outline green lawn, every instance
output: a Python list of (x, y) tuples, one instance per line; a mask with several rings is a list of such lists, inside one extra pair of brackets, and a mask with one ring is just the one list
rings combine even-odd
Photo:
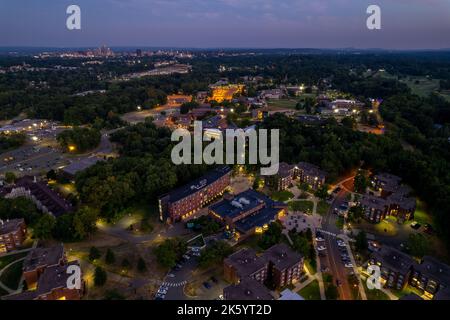
[(367, 287), (366, 282), (362, 282), (364, 283), (364, 287), (366, 294), (368, 300), (390, 300), (389, 296), (380, 290), (376, 289), (369, 290)]
[(285, 190), (283, 191), (278, 191), (274, 192), (271, 194), (271, 198), (276, 201), (279, 201), (284, 202), (289, 200), (293, 198), (294, 196), (294, 194), (289, 191)]
[(22, 275), (22, 271), (23, 261), (18, 261), (20, 262), (15, 263), (5, 270), (0, 278), (0, 281), (5, 285), (10, 288), (14, 290), (18, 288), (20, 280)]
[(338, 219), (337, 219), (335, 224), (337, 228), (342, 229), (343, 229), (344, 223), (344, 219), (342, 217), (338, 217)]
[(21, 258), (26, 256), (27, 254), (27, 252), (23, 252), (25, 253), (14, 254), (16, 255), (11, 255), (3, 257), (0, 257), (0, 270), (2, 269), (9, 264), (14, 261)]
[(299, 100), (295, 99), (282, 99), (278, 100), (272, 100), (268, 101), (268, 106), (271, 107), (283, 109), (295, 109), (296, 106)]
[(298, 294), (302, 296), (305, 300), (321, 300), (320, 293), (319, 284), (317, 280), (314, 280), (308, 285), (302, 289), (298, 291)]
[(316, 212), (318, 214), (323, 215), (327, 214), (328, 210), (330, 209), (330, 205), (325, 201), (321, 200), (322, 201), (319, 201), (317, 205)]
[(309, 201), (292, 201), (288, 203), (289, 210), (294, 211), (299, 211), (311, 214), (313, 209), (313, 202)]
[(417, 205), (416, 210), (414, 214), (414, 221), (416, 221), (420, 224), (423, 225), (428, 224), (426, 223), (432, 224), (432, 219), (430, 215), (427, 212), (426, 206), (424, 202), (419, 200), (417, 200)]

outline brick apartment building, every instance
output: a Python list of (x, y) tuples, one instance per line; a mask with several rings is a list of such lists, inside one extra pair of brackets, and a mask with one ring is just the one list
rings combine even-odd
[(80, 267), (79, 262), (75, 261), (67, 262), (62, 243), (51, 247), (38, 247), (31, 250), (25, 259), (23, 265), (23, 276), (27, 285), (28, 290), (15, 294), (3, 297), (2, 299), (9, 300), (80, 300), (85, 290), (85, 285), (81, 274), (81, 284), (80, 288), (72, 288), (68, 287), (68, 281), (72, 273), (68, 271), (69, 266), (75, 266)]
[[(226, 280), (236, 285), (249, 280), (263, 284), (267, 284), (276, 288), (280, 288), (293, 283), (300, 279), (304, 264), (304, 259), (302, 255), (292, 250), (288, 245), (282, 243), (273, 246), (264, 252), (261, 256), (257, 256), (255, 250), (246, 248), (234, 253), (224, 260), (224, 276)], [(224, 288), (224, 293), (227, 291)]]
[(253, 249), (249, 248), (245, 248), (236, 252), (225, 259), (224, 260), (224, 278), (229, 282), (237, 284), (243, 279), (247, 278), (251, 278), (261, 283), (262, 283), (267, 279), (268, 275), (268, 265), (264, 259), (257, 257), (256, 253)]
[(279, 191), (284, 190), (290, 187), (293, 183), (296, 178), (299, 182), (308, 184), (311, 188), (315, 190), (319, 188), (324, 185), (326, 180), (327, 174), (318, 167), (312, 164), (304, 162), (301, 162), (296, 165), (291, 165), (284, 162), (279, 163), (279, 170), (277, 174), (272, 176), (267, 176), (265, 180), (266, 184)]
[(269, 224), (284, 215), (287, 205), (283, 203), (274, 201), (265, 195), (252, 189), (248, 189), (240, 194), (226, 198), (221, 201), (210, 206), (209, 211), (210, 216), (222, 223), (228, 229), (233, 231), (236, 240), (242, 240), (255, 233), (262, 233), (267, 229)]
[(230, 167), (224, 166), (210, 171), (200, 178), (195, 180), (189, 184), (174, 190), (160, 197), (159, 202), (160, 220), (170, 223), (179, 221), (187, 218), (219, 196), (221, 196), (230, 185), (231, 169)]
[(223, 295), (225, 300), (249, 300), (253, 301), (258, 300), (274, 300), (274, 299), (270, 292), (264, 285), (259, 282), (255, 280), (250, 278), (246, 278), (239, 283), (228, 286), (223, 289)]
[(35, 203), (38, 209), (45, 213), (48, 213), (56, 217), (72, 211), (73, 209), (72, 205), (56, 192), (48, 187), (46, 183), (37, 180), (36, 177), (26, 176), (20, 178), (12, 185), (4, 187), (0, 192), (0, 194), (6, 198), (26, 197)]
[(303, 270), (304, 260), (300, 254), (292, 250), (287, 244), (281, 243), (270, 248), (263, 253), (263, 258), (268, 264), (268, 281), (278, 288), (280, 288), (295, 282), (299, 279)]
[(416, 208), (416, 200), (412, 197), (409, 196), (411, 189), (405, 185), (401, 185), (401, 178), (387, 173), (383, 173), (374, 176), (371, 180), (371, 184), (368, 189), (368, 193), (364, 194), (358, 204), (364, 209), (367, 220), (374, 223), (378, 223), (388, 216), (393, 216), (397, 217), (398, 221), (402, 222), (413, 219)]
[(39, 278), (44, 272), (48, 267), (58, 266), (62, 266), (67, 263), (66, 258), (64, 252), (64, 248), (62, 244), (60, 244), (50, 247), (38, 247), (30, 251), (26, 257), (23, 264), (23, 275), (26, 282), (28, 288), (35, 288), (37, 284)]
[(425, 256), (419, 263), (410, 256), (396, 249), (384, 245), (378, 252), (374, 252), (369, 260), (369, 264), (375, 264), (380, 266), (382, 279), (383, 278), (385, 287), (401, 290), (408, 284), (418, 289), (429, 299), (441, 299), (448, 296), (450, 285), (450, 266), (449, 266), (430, 256)]
[(404, 288), (407, 283), (408, 283), (414, 261), (410, 256), (394, 248), (384, 246), (377, 252), (373, 253), (369, 261), (369, 264), (378, 265), (381, 271), (381, 276), (386, 287), (400, 290)]
[(12, 251), (16, 249), (21, 246), (26, 238), (27, 228), (24, 219), (20, 219), (2, 220), (0, 218), (0, 254)]

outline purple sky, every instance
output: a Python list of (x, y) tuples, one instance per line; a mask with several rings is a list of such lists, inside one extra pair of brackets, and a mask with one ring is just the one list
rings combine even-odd
[[(370, 48), (418, 49), (427, 48), (450, 48), (450, 0), (69, 0), (1, 0), (0, 5), (0, 46), (53, 46), (74, 47), (107, 45), (112, 46), (159, 46), (182, 47), (240, 47), (341, 48), (345, 47)], [(82, 12), (82, 31), (68, 31), (66, 27), (66, 7), (71, 4), (80, 5)], [(380, 5), (382, 12), (382, 30), (373, 31), (366, 28), (366, 9), (371, 4)]]

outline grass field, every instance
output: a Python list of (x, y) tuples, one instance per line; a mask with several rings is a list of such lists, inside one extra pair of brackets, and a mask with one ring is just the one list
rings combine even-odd
[[(425, 77), (407, 77), (406, 79), (402, 79), (401, 82), (406, 84), (410, 88), (413, 93), (422, 97), (427, 97), (430, 93), (439, 91), (439, 85), (440, 79), (429, 79)], [(450, 92), (441, 92), (440, 95), (450, 102)]]
[(426, 223), (432, 224), (432, 218), (427, 212), (426, 206), (424, 202), (419, 200), (417, 200), (417, 205), (416, 210), (414, 214), (414, 221), (416, 221), (420, 224), (423, 225), (428, 224)]
[(0, 279), (1, 282), (8, 287), (14, 290), (18, 288), (20, 279), (22, 275), (22, 271), (23, 261), (18, 261), (20, 262), (15, 263), (6, 269), (1, 276)]
[(305, 300), (321, 300), (320, 293), (319, 284), (317, 280), (314, 280), (308, 285), (302, 289), (298, 291), (298, 294), (302, 296)]
[(292, 201), (288, 203), (288, 206), (291, 211), (300, 211), (306, 213), (311, 214), (313, 209), (313, 202), (309, 201)]
[(279, 201), (284, 202), (289, 200), (293, 198), (294, 196), (294, 194), (289, 191), (285, 190), (283, 191), (278, 191), (274, 192), (271, 194), (271, 198), (276, 201)]
[(364, 287), (366, 294), (368, 300), (390, 300), (389, 296), (380, 290), (375, 289), (371, 290), (368, 289), (365, 281), (363, 281)]
[(297, 99), (281, 99), (279, 100), (269, 100), (268, 102), (268, 106), (273, 108), (280, 109), (295, 109), (296, 105), (297, 104), (299, 100)]
[(0, 270), (2, 269), (9, 264), (16, 260), (26, 256), (27, 254), (27, 252), (23, 252), (25, 253), (14, 254), (16, 255), (11, 255), (3, 257), (0, 257)]
[(322, 200), (317, 203), (316, 213), (321, 215), (325, 215), (328, 211), (330, 207), (330, 205), (325, 201)]

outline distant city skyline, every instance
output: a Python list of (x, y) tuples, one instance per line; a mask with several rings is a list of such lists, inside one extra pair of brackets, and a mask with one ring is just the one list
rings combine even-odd
[[(45, 0), (16, 0), (0, 2), (0, 47), (96, 47), (102, 45), (113, 47), (162, 47), (185, 48), (362, 48), (405, 49), (433, 49), (450, 48), (450, 0), (341, 0), (316, 1), (298, 0), (63, 0), (59, 1)], [(370, 30), (366, 29), (367, 7), (372, 4), (380, 5), (382, 12), (382, 30)], [(81, 7), (81, 30), (69, 31), (66, 27), (66, 8), (73, 3)]]

